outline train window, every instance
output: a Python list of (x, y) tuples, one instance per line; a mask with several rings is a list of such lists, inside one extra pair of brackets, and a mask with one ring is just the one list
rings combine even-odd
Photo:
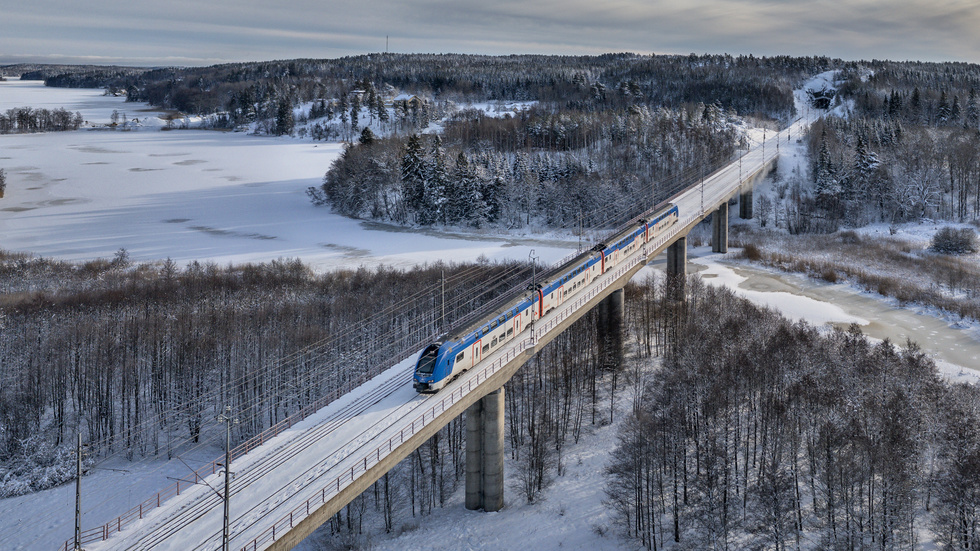
[(497, 320), (494, 320), (494, 321), (490, 323), (489, 327), (491, 330), (497, 327)]
[(482, 349), (482, 353), (485, 354), (489, 351), (490, 347), (489, 343), (488, 345), (484, 345)]
[(438, 354), (439, 346), (435, 344), (428, 346), (420, 358), (417, 365), (417, 369), (419, 373), (430, 374), (433, 372)]
[(511, 337), (513, 334), (514, 330), (513, 328), (509, 328), (506, 333), (507, 337)]
[(455, 360), (458, 363), (462, 361), (464, 357), (465, 352), (460, 352), (457, 356)]
[(499, 323), (502, 324), (506, 321), (506, 317), (505, 315), (501, 315), (498, 319)]
[(496, 346), (498, 342), (498, 338), (496, 337), (495, 336), (491, 342), (491, 347), (495, 347)]

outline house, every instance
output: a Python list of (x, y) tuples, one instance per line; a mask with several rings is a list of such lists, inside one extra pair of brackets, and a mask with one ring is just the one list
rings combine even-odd
[(391, 108), (396, 108), (400, 107), (407, 111), (409, 108), (413, 108), (417, 109), (428, 102), (425, 99), (413, 94), (401, 93), (385, 102), (385, 106)]

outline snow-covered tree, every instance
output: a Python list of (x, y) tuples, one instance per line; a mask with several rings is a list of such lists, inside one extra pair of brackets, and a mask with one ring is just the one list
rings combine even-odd
[(417, 215), (417, 219), (420, 224), (426, 225), (438, 222), (447, 223), (446, 212), (448, 197), (447, 191), (449, 176), (446, 165), (445, 155), (440, 138), (437, 134), (433, 137), (432, 144), (426, 164), (423, 204)]
[(287, 95), (283, 94), (277, 101), (276, 119), (275, 134), (279, 136), (292, 134), (295, 126), (295, 122), (291, 103)]
[(951, 118), (951, 108), (948, 99), (946, 90), (942, 90), (940, 99), (937, 108), (937, 121), (941, 124), (947, 124)]
[(977, 130), (980, 125), (980, 102), (978, 102), (978, 96), (975, 88), (971, 88), (969, 94), (966, 107), (966, 118), (965, 123), (967, 128)]

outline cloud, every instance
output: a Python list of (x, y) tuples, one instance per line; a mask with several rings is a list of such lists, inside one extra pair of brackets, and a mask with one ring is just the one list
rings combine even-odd
[(463, 0), (377, 0), (369, 2), (298, 0), (282, 3), (252, 0), (173, 1), (161, 3), (103, 0), (97, 3), (57, 0), (0, 0), (0, 63), (13, 60), (92, 59), (135, 64), (177, 64), (176, 59), (191, 64), (304, 57), (332, 57), (382, 51), (389, 36), (392, 52), (526, 53), (587, 54), (622, 51), (669, 53), (703, 52), (766, 55), (827, 55), (849, 59), (904, 59), (980, 61), (980, 9), (974, 0), (858, 0), (846, 3), (835, 0), (693, 0), (682, 2), (662, 0), (612, 0), (603, 4), (592, 0), (489, 1)]

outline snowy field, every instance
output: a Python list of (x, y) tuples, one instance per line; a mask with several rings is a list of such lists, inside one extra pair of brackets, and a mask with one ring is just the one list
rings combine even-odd
[[(123, 247), (134, 261), (153, 261), (171, 258), (181, 264), (196, 260), (222, 264), (265, 261), (282, 257), (299, 258), (318, 270), (384, 264), (405, 267), (438, 260), (457, 261), (527, 259), (531, 248), (544, 263), (562, 259), (575, 245), (556, 240), (460, 236), (443, 231), (412, 232), (349, 219), (312, 206), (304, 191), (317, 184), (341, 150), (341, 144), (201, 130), (160, 131), (164, 123), (143, 104), (125, 103), (122, 98), (103, 96), (101, 91), (46, 88), (41, 82), (0, 81), (0, 110), (24, 106), (78, 110), (90, 126), (80, 131), (26, 135), (0, 135), (0, 167), (7, 172), (7, 194), (0, 202), (0, 249), (76, 261), (111, 257)], [(107, 124), (115, 110), (141, 120), (138, 130), (127, 131), (90, 128)]]

